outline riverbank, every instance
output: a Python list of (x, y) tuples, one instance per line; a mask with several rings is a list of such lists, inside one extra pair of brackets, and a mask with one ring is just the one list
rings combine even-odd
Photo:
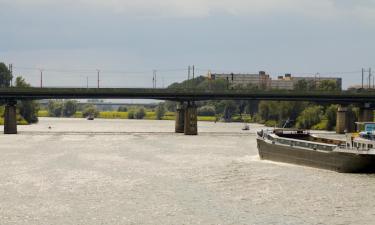
[[(96, 118), (107, 119), (128, 119), (130, 113), (126, 112), (108, 111), (102, 111), (104, 112), (99, 112), (99, 114)], [(198, 121), (202, 121), (213, 122), (217, 121), (219, 119), (215, 116), (198, 116)], [(157, 120), (157, 118), (156, 113), (152, 111), (147, 111), (149, 112), (145, 112), (144, 120)], [(161, 120), (175, 120), (175, 113), (173, 112), (167, 112), (162, 118)], [(50, 117), (47, 111), (39, 111), (38, 113), (38, 117)], [(74, 118), (84, 118), (82, 112), (77, 112), (71, 117)]]

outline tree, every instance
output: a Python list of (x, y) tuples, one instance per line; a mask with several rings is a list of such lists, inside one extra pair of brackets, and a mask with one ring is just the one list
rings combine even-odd
[(337, 84), (336, 81), (332, 80), (322, 80), (319, 84), (319, 90), (326, 91), (336, 91), (340, 90), (340, 88)]
[(139, 108), (135, 115), (135, 118), (138, 119), (143, 119), (145, 116), (146, 115), (145, 110), (142, 106), (141, 108)]
[(300, 80), (298, 80), (294, 85), (294, 90), (303, 91), (308, 90), (308, 84), (306, 80), (304, 79)]
[(335, 126), (336, 126), (337, 118), (337, 112), (338, 106), (336, 105), (331, 105), (327, 107), (325, 111), (325, 116), (327, 119), (327, 125), (326, 129), (329, 130), (334, 130)]
[(199, 108), (198, 109), (198, 113), (197, 111), (198, 116), (214, 116), (216, 115), (215, 108), (216, 107), (212, 106), (206, 105), (207, 106), (203, 106)]
[(225, 121), (231, 121), (232, 116), (236, 113), (237, 107), (234, 101), (228, 100), (226, 101), (224, 101), (225, 106), (224, 111), (224, 116), (223, 116)]
[(10, 85), (10, 81), (12, 80), (12, 76), (10, 71), (7, 66), (3, 63), (0, 63), (0, 88), (3, 87), (3, 88), (5, 87), (9, 87)]
[(99, 112), (95, 106), (90, 104), (87, 104), (84, 108), (82, 113), (83, 117), (93, 116), (95, 117), (99, 116)]
[(297, 119), (297, 125), (296, 123), (297, 128), (305, 129), (309, 129), (313, 126), (317, 124), (321, 121), (321, 117), (323, 114), (323, 110), (321, 106), (309, 106), (311, 107), (307, 107), (300, 115)]
[(163, 103), (159, 103), (159, 104), (156, 109), (156, 118), (159, 120), (161, 120), (165, 114), (165, 104)]
[(48, 112), (49, 116), (56, 117), (61, 117), (63, 114), (63, 102), (61, 101), (53, 100), (49, 100), (47, 108), (48, 108)]
[(128, 110), (129, 109), (125, 106), (121, 106), (118, 108), (118, 112), (127, 112)]
[[(37, 114), (39, 110), (39, 106), (35, 101), (25, 100), (21, 101), (19, 101), (17, 106), (19, 110), (20, 115), (29, 123), (37, 123), (38, 121), (38, 119)], [(29, 88), (30, 86), (31, 85), (27, 83), (24, 78), (20, 77), (17, 77), (16, 80), (15, 86), (21, 88)]]
[(67, 101), (65, 101), (63, 107), (63, 116), (67, 117), (71, 117), (72, 116), (76, 113), (77, 109), (77, 101), (69, 100)]
[(131, 109), (128, 113), (128, 119), (135, 119), (135, 112), (132, 110)]

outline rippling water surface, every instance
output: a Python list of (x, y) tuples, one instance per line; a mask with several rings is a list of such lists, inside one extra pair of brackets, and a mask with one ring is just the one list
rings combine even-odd
[(200, 136), (186, 136), (173, 133), (174, 121), (99, 120), (89, 121), (82, 119), (48, 119), (43, 119), (36, 125), (19, 127), (20, 135), (0, 135), (0, 224), (297, 224), (375, 224), (375, 175), (341, 174), (334, 172), (285, 164), (260, 161), (257, 155), (255, 132), (260, 126), (251, 124), (251, 131), (241, 131), (242, 124), (199, 123)]

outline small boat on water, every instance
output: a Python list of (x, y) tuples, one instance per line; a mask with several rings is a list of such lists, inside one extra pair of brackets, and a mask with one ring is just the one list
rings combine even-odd
[(319, 137), (311, 135), (309, 131), (296, 129), (265, 129), (258, 132), (257, 145), (260, 159), (289, 163), (331, 170), (343, 173), (358, 173), (375, 172), (375, 123), (370, 122), (364, 123), (356, 123), (364, 128), (362, 132), (354, 134), (346, 134), (346, 141)]

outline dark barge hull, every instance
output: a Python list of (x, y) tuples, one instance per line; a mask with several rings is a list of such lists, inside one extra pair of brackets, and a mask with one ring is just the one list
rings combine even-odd
[(261, 159), (294, 164), (336, 171), (342, 173), (375, 173), (375, 156), (371, 155), (335, 152), (330, 152), (318, 151), (306, 149), (269, 143), (260, 138), (257, 138), (257, 143), (259, 155)]

